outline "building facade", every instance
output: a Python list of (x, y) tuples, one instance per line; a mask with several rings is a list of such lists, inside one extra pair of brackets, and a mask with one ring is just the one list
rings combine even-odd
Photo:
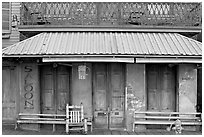
[[(83, 103), (85, 110), (85, 116), (93, 121), (94, 128), (117, 129), (132, 130), (133, 115), (134, 111), (185, 112), (197, 112), (197, 106), (201, 104), (202, 100), (202, 91), (199, 84), (202, 77), (200, 76), (202, 64), (202, 43), (197, 41), (201, 33), (201, 3), (88, 3), (53, 3), (21, 2), (18, 13), (16, 17), (17, 21), (16, 30), (19, 34), (19, 42), (15, 43), (10, 46), (4, 46), (7, 41), (3, 39), (3, 48), (2, 52), (3, 60), (2, 68), (3, 112), (3, 123), (15, 122), (18, 113), (65, 114), (65, 104), (80, 105), (78, 104)], [(40, 125), (34, 124), (32, 125), (24, 125), (23, 128), (39, 130)], [(146, 126), (136, 126), (136, 130), (143, 130), (150, 127)], [(6, 34), (11, 36), (13, 32)], [(11, 7), (16, 4), (10, 3)]]

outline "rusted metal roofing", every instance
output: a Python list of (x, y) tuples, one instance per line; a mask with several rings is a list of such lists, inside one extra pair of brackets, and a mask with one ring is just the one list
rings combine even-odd
[(94, 55), (139, 55), (144, 56), (148, 55), (163, 56), (202, 56), (202, 43), (179, 34), (175, 33), (146, 33), (124, 32), (49, 32), (45, 33), (41, 33), (37, 35), (3, 49), (2, 51), (3, 57), (10, 56), (44, 56), (65, 55), (69, 56), (76, 55), (87, 55), (85, 56)]

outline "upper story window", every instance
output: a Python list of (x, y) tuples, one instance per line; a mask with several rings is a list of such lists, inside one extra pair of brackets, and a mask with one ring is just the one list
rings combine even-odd
[(2, 2), (2, 33), (10, 33), (11, 29), (11, 6), (10, 2)]

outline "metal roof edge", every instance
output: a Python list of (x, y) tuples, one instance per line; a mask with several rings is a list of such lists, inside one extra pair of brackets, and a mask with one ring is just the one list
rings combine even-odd
[(80, 58), (93, 57), (93, 58), (98, 57), (117, 57), (115, 58), (120, 57), (129, 57), (133, 58), (131, 57), (140, 58), (202, 58), (202, 55), (190, 56), (185, 56), (179, 55), (175, 56), (174, 54), (174, 56), (160, 55), (121, 55), (117, 54), (119, 55), (115, 55), (111, 54), (113, 55), (2, 55), (2, 57), (9, 57), (7, 58), (11, 57), (24, 58), (36, 57), (37, 58), (57, 58), (55, 57), (62, 58), (71, 58), (76, 57)]

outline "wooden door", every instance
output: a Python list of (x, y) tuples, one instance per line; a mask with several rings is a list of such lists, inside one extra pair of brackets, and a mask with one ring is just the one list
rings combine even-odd
[(164, 111), (171, 112), (172, 112), (176, 110), (176, 86), (175, 81), (176, 83), (175, 74), (175, 67), (169, 67), (168, 65), (164, 65), (160, 71), (161, 75), (160, 78), (161, 76), (160, 85), (161, 98), (160, 105), (160, 111), (166, 112)]
[(124, 112), (125, 100), (124, 83), (124, 69), (122, 64), (116, 63), (112, 63), (110, 66), (110, 80), (109, 84), (110, 96), (109, 94), (110, 100), (110, 105), (109, 103), (110, 108), (109, 127), (112, 128), (122, 128), (124, 125)]
[(67, 102), (68, 104), (69, 90), (69, 77), (70, 79), (69, 72), (69, 67), (63, 66), (52, 67), (54, 66), (52, 65), (45, 65), (47, 66), (42, 66), (41, 80), (42, 98), (41, 96), (42, 106), (42, 113), (49, 114), (65, 114), (65, 108)]
[(54, 86), (54, 67), (53, 69), (52, 65), (48, 65), (50, 66), (42, 66), (41, 81), (42, 97), (41, 95), (42, 107), (42, 113), (45, 114), (54, 114), (55, 112), (55, 107)]
[(147, 89), (148, 101), (148, 110), (151, 111), (175, 111), (176, 107), (176, 96), (175, 77), (175, 67), (171, 67), (167, 65), (153, 64), (149, 65), (146, 66), (148, 67), (147, 70), (148, 70), (147, 75)]
[(154, 65), (150, 65), (148, 66), (147, 79), (147, 86), (148, 90), (147, 92), (148, 98), (147, 102), (148, 100), (148, 111), (160, 111), (159, 109), (160, 99), (159, 101), (160, 97), (159, 84), (159, 75), (158, 66)]
[(106, 63), (97, 63), (95, 64), (94, 65), (94, 97), (93, 95), (94, 99), (93, 98), (94, 104), (94, 123), (96, 128), (120, 128), (124, 126), (124, 78), (123, 65), (118, 63), (104, 64)]
[(66, 104), (68, 103), (69, 99), (69, 91), (70, 83), (69, 79), (70, 80), (69, 67), (63, 66), (58, 66), (57, 70), (57, 74), (56, 77), (57, 75), (56, 81), (57, 79), (56, 85), (57, 83), (56, 88), (57, 104), (56, 102), (57, 109), (57, 113), (60, 114), (65, 114), (66, 108)]
[(2, 118), (3, 122), (14, 122), (16, 119), (16, 100), (18, 84), (16, 83), (18, 82), (17, 77), (17, 72), (15, 67), (7, 67), (3, 66), (2, 69)]
[(94, 64), (94, 94), (93, 98), (94, 104), (93, 103), (94, 109), (94, 126), (97, 128), (108, 128), (108, 106), (109, 102), (108, 97), (108, 89), (107, 84), (108, 86), (107, 77), (107, 69), (106, 64), (102, 63), (96, 63), (98, 64)]

